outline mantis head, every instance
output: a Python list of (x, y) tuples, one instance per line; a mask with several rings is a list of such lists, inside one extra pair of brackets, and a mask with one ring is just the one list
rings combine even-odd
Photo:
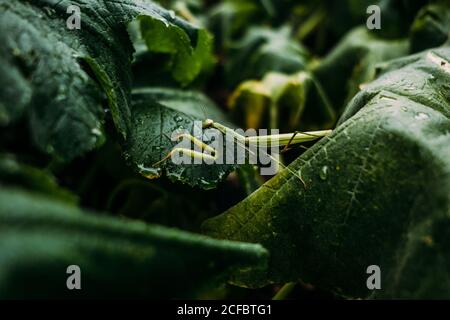
[(203, 129), (207, 129), (212, 127), (214, 123), (214, 121), (210, 119), (207, 119), (203, 121), (202, 126)]

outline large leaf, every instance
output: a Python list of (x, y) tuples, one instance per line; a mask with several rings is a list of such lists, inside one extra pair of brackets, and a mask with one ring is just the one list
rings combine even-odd
[(408, 42), (404, 39), (400, 39), (389, 40), (379, 37), (374, 33), (361, 26), (351, 30), (323, 60), (314, 66), (312, 71), (324, 88), (326, 93), (336, 109), (340, 111), (345, 105), (361, 88), (366, 83), (374, 79), (376, 72), (377, 64), (385, 62), (392, 59), (404, 56), (408, 53)]
[[(29, 0), (11, 1), (1, 0), (0, 37), (1, 46), (0, 53), (2, 85), (0, 91), (0, 124), (5, 125), (18, 118), (24, 113), (28, 114), (33, 139), (39, 147), (51, 154), (70, 159), (92, 149), (103, 141), (102, 125), (103, 119), (103, 93), (107, 96), (113, 119), (119, 132), (126, 138), (130, 123), (130, 91), (131, 83), (130, 72), (133, 49), (127, 31), (127, 24), (138, 17), (143, 24), (142, 32), (150, 50), (167, 53), (174, 57), (170, 68), (176, 78), (184, 83), (193, 80), (203, 66), (204, 59), (210, 61), (210, 40), (205, 31), (198, 29), (179, 19), (169, 12), (150, 2), (125, 0), (120, 2), (110, 1)], [(81, 30), (69, 30), (66, 26), (68, 5), (78, 5), (81, 11)]]
[(164, 159), (179, 142), (171, 139), (174, 134), (187, 132), (193, 134), (197, 132), (201, 135), (205, 133), (205, 137), (197, 136), (206, 142), (212, 137), (210, 131), (218, 131), (214, 129), (203, 131), (202, 122), (207, 117), (226, 125), (229, 124), (224, 115), (214, 103), (202, 94), (197, 92), (172, 89), (156, 88), (148, 89), (139, 89), (133, 96), (133, 126), (127, 144), (127, 153), (132, 163), (140, 173), (150, 179), (159, 177), (162, 173), (162, 168), (170, 179), (176, 180), (206, 189), (214, 188), (236, 166), (232, 164), (213, 165), (204, 163), (200, 164), (175, 164), (169, 159), (161, 163), (157, 164), (160, 160)]
[(380, 266), (382, 274), (382, 287), (374, 296), (404, 298), (450, 298), (450, 260), (448, 239), (450, 216), (450, 47), (425, 52), (394, 61), (381, 77), (369, 85), (352, 100), (334, 133), (319, 142), (290, 165), (290, 169), (301, 175), (307, 184), (305, 188), (297, 177), (285, 169), (249, 197), (225, 213), (206, 222), (205, 229), (209, 235), (221, 238), (261, 243), (271, 252), (270, 272), (259, 274), (245, 273), (235, 282), (252, 286), (261, 286), (271, 282), (286, 282), (300, 279), (345, 295), (363, 297), (371, 293), (366, 286), (366, 268), (374, 264)]
[[(84, 213), (77, 209), (42, 197), (14, 189), (1, 189), (0, 194), (0, 263), (2, 267), (0, 271), (0, 297), (4, 298), (59, 297), (116, 297), (179, 298), (194, 297), (205, 289), (209, 289), (225, 280), (230, 273), (241, 268), (264, 266), (268, 253), (259, 245), (236, 243), (225, 241), (219, 241), (202, 236), (128, 220), (103, 217), (99, 217), (92, 213)], [(66, 270), (69, 265), (78, 265), (81, 270), (81, 290), (68, 290), (66, 286), (67, 275)]]

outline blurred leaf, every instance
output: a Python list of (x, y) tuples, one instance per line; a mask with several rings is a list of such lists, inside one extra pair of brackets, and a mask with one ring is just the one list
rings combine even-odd
[(359, 27), (350, 31), (324, 59), (314, 67), (312, 71), (315, 76), (322, 85), (325, 91), (336, 110), (341, 110), (345, 105), (362, 87), (362, 86), (375, 78), (377, 65), (388, 60), (404, 56), (408, 53), (408, 44), (406, 40), (387, 40), (378, 37), (364, 27)]
[[(284, 170), (249, 197), (223, 214), (204, 223), (206, 233), (219, 238), (261, 243), (271, 254), (269, 273), (244, 273), (234, 281), (242, 285), (257, 287), (273, 282), (304, 281), (351, 297), (367, 297), (370, 292), (366, 286), (366, 267), (374, 264), (380, 266), (382, 274), (382, 287), (375, 295), (399, 298), (449, 298), (449, 248), (447, 240), (450, 212), (450, 89), (450, 47), (445, 47), (395, 61), (382, 76), (370, 84), (350, 102), (336, 130), (311, 148), (289, 166), (293, 171)], [(428, 249), (419, 240), (424, 236), (425, 244), (436, 242), (436, 246)], [(305, 188), (293, 172), (300, 174), (306, 182)], [(420, 255), (423, 250), (428, 260), (436, 264), (426, 263)], [(429, 290), (434, 285), (438, 290)], [(422, 276), (426, 282), (420, 282)]]
[[(287, 75), (273, 72), (266, 74), (261, 81), (251, 80), (242, 83), (234, 92), (231, 96), (229, 102), (229, 106), (232, 110), (236, 119), (244, 119), (246, 128), (278, 128), (283, 131), (290, 131), (302, 129), (307, 130), (323, 129), (333, 125), (335, 121), (335, 116), (334, 111), (320, 85), (313, 77), (310, 73), (302, 71), (292, 75)], [(305, 109), (307, 105), (309, 109)]]
[(117, 185), (110, 194), (107, 207), (107, 211), (119, 216), (134, 219), (138, 219), (144, 222), (182, 229), (186, 231), (197, 232), (200, 230), (201, 223), (206, 219), (219, 213), (224, 210), (217, 209), (217, 190), (206, 191), (204, 190), (193, 189), (188, 186), (157, 181), (152, 181), (144, 179), (128, 179)]
[(289, 27), (282, 27), (276, 30), (265, 27), (252, 27), (243, 38), (234, 44), (230, 50), (229, 59), (226, 63), (227, 82), (233, 86), (247, 79), (259, 79), (267, 73), (271, 71), (275, 71), (283, 73), (293, 73), (297, 71), (303, 70), (309, 61), (310, 56), (306, 49), (291, 37), (291, 31)]
[(248, 164), (247, 165), (243, 165), (239, 167), (236, 171), (239, 181), (240, 185), (242, 186), (245, 191), (247, 196), (257, 190), (264, 182), (264, 181), (259, 173), (259, 167)]
[(246, 28), (251, 25), (251, 21), (255, 19), (261, 8), (254, 0), (227, 0), (219, 2), (209, 10), (207, 17), (207, 24), (209, 29), (212, 30), (215, 36), (215, 41), (221, 44), (221, 48), (228, 48), (237, 35), (241, 35)]
[[(128, 220), (100, 217), (90, 213), (84, 213), (77, 209), (36, 195), (13, 189), (1, 189), (0, 194), (0, 259), (2, 267), (0, 271), (0, 296), (4, 298), (83, 297), (97, 297), (185, 298), (192, 297), (225, 281), (230, 273), (240, 269), (245, 269), (251, 266), (264, 268), (268, 252), (258, 245), (218, 241), (202, 236)], [(69, 265), (78, 265), (81, 270), (81, 282), (82, 290), (67, 290), (66, 283), (68, 276), (66, 270)]]
[(428, 5), (421, 9), (411, 27), (411, 52), (417, 52), (442, 45), (449, 40), (450, 28), (450, 3), (447, 1), (442, 1)]
[(197, 164), (175, 164), (169, 159), (157, 165), (159, 161), (165, 158), (169, 153), (181, 141), (171, 141), (173, 134), (189, 133), (196, 135), (201, 134), (197, 138), (206, 141), (212, 138), (212, 132), (219, 132), (215, 129), (203, 130), (202, 123), (207, 117), (224, 124), (229, 124), (224, 115), (212, 101), (199, 92), (160, 88), (137, 90), (133, 96), (133, 107), (132, 111), (133, 127), (127, 143), (127, 152), (132, 163), (142, 175), (150, 179), (160, 177), (162, 167), (167, 176), (172, 180), (207, 189), (213, 188), (234, 169), (235, 165), (220, 164), (210, 165), (205, 163)]
[(0, 185), (17, 186), (23, 187), (29, 190), (54, 198), (61, 200), (70, 204), (75, 204), (77, 201), (77, 197), (69, 191), (59, 187), (53, 176), (47, 172), (19, 162), (11, 155), (0, 154)]
[(325, 6), (329, 19), (327, 27), (327, 31), (329, 31), (340, 37), (350, 29), (358, 25), (365, 24), (369, 15), (366, 9), (371, 5), (376, 5), (380, 7), (381, 17), (381, 29), (375, 29), (371, 31), (384, 39), (392, 39), (404, 37), (408, 32), (410, 25), (419, 9), (429, 1), (427, 0), (348, 0), (344, 1), (340, 0), (324, 0)]
[[(420, 8), (430, 2), (429, 0), (404, 0), (400, 1), (396, 0), (379, 0), (370, 2), (359, 12), (364, 14), (364, 20), (361, 21), (364, 23), (369, 15), (365, 13), (365, 8), (370, 5), (375, 4), (379, 6), (382, 17), (381, 28), (372, 30), (377, 35), (386, 39), (396, 39), (405, 37), (408, 34), (411, 24)], [(350, 2), (356, 3), (356, 0), (350, 0)]]

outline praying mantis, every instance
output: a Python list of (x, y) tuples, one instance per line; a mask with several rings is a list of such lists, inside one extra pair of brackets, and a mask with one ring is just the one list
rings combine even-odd
[[(284, 147), (283, 151), (288, 150), (289, 146), (306, 142), (316, 140), (330, 134), (333, 130), (322, 130), (305, 132), (297, 131), (290, 133), (272, 135), (254, 136), (245, 136), (240, 134), (234, 130), (227, 127), (211, 119), (207, 119), (202, 122), (202, 129), (209, 129), (213, 128), (219, 131), (224, 135), (232, 137), (239, 145), (244, 146), (248, 151), (248, 147), (252, 146), (257, 148), (260, 145), (282, 147)], [(202, 151), (193, 150), (189, 148), (181, 147), (175, 147), (162, 159), (152, 166), (158, 166), (169, 159), (176, 153), (182, 154), (189, 157), (204, 160), (209, 160), (213, 161), (217, 159), (218, 153), (216, 149), (202, 141), (196, 137), (188, 133), (183, 133), (176, 136), (174, 140), (186, 139), (198, 147)], [(280, 162), (272, 156), (267, 155), (285, 168)], [(306, 185), (302, 178), (292, 171), (293, 175), (294, 174)]]

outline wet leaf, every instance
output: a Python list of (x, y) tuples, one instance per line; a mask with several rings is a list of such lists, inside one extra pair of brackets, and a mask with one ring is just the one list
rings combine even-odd
[[(69, 160), (97, 147), (104, 142), (103, 123), (104, 119), (103, 96), (107, 96), (111, 113), (117, 129), (125, 138), (130, 124), (131, 63), (133, 50), (127, 31), (127, 24), (137, 18), (143, 23), (142, 34), (148, 45), (147, 50), (162, 52), (172, 55), (171, 69), (175, 77), (183, 83), (191, 82), (204, 66), (204, 60), (210, 61), (210, 38), (203, 29), (198, 29), (151, 2), (125, 0), (120, 2), (109, 1), (23, 0), (13, 2), (2, 0), (0, 4), (1, 12), (0, 24), (2, 45), (0, 51), (2, 85), (0, 91), (0, 124), (6, 125), (26, 114), (31, 128), (31, 137), (40, 148), (50, 154)], [(69, 30), (65, 21), (71, 16), (66, 12), (69, 5), (79, 6), (81, 14), (81, 30)]]
[[(246, 272), (236, 279), (236, 283), (248, 286), (261, 286), (269, 283), (302, 280), (347, 296), (366, 297), (371, 293), (366, 286), (368, 265), (379, 265), (382, 273), (382, 288), (374, 294), (379, 297), (412, 298), (449, 298), (448, 278), (449, 254), (447, 239), (450, 208), (450, 137), (449, 72), (450, 48), (444, 47), (394, 61), (379, 78), (370, 84), (350, 102), (334, 133), (317, 143), (289, 166), (291, 171), (284, 170), (243, 201), (223, 214), (205, 222), (206, 233), (219, 238), (261, 243), (271, 252), (270, 268), (267, 273)], [(292, 171), (299, 173), (306, 183), (305, 187)], [(436, 246), (425, 246), (434, 243), (436, 236)]]
[[(139, 89), (133, 96), (133, 107), (132, 111), (133, 127), (127, 143), (127, 153), (132, 163), (141, 174), (150, 179), (158, 178), (163, 172), (172, 180), (179, 181), (206, 189), (213, 188), (235, 168), (235, 164), (217, 164), (213, 165), (203, 162), (196, 164), (191, 157), (191, 163), (183, 164), (173, 163), (170, 158), (160, 163), (181, 141), (171, 138), (183, 133), (189, 133), (208, 143), (214, 133), (218, 133), (216, 129), (202, 130), (202, 123), (207, 117), (224, 124), (229, 124), (224, 115), (212, 101), (202, 94), (197, 92), (172, 89), (158, 88), (154, 89)], [(182, 148), (195, 149), (189, 145), (183, 145)]]

